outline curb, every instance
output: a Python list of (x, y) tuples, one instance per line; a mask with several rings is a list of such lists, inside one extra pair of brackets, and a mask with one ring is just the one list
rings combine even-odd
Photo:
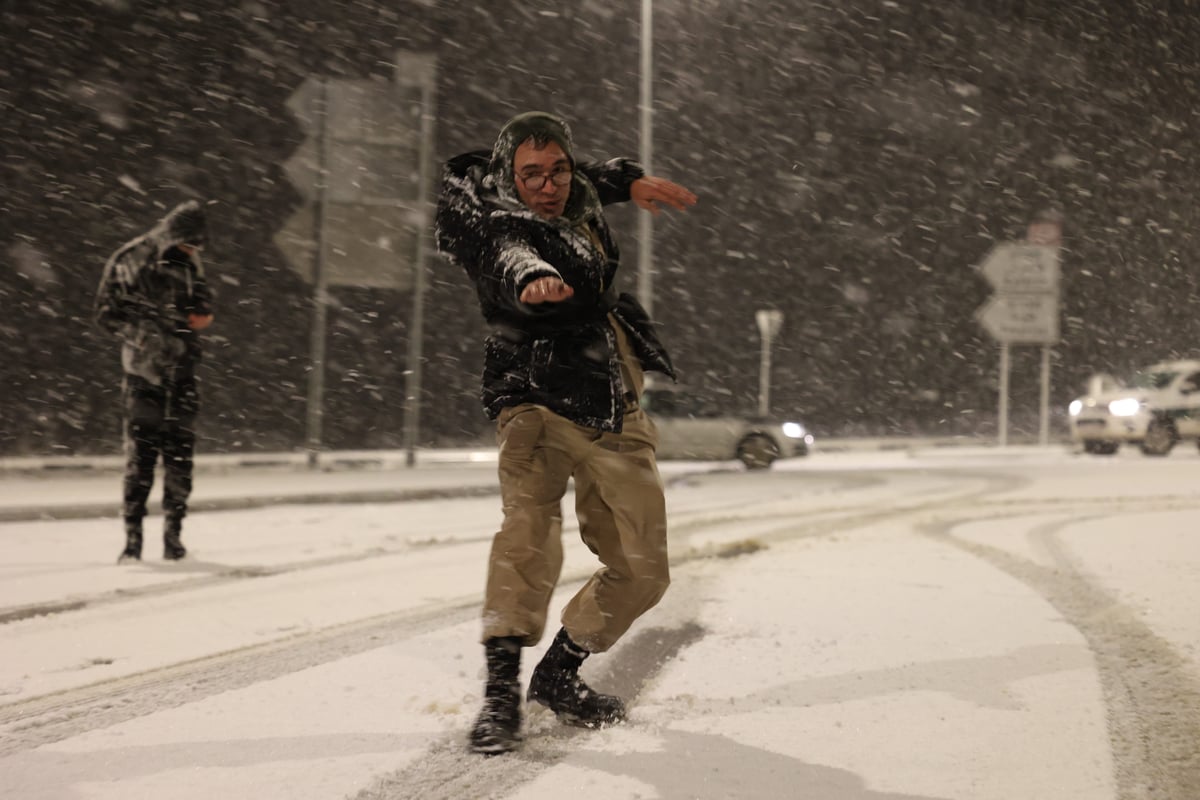
[[(188, 505), (188, 513), (252, 509), (283, 505), (304, 505), (407, 502), (446, 498), (479, 497), (499, 494), (501, 488), (497, 486), (468, 486), (324, 493), (312, 493), (300, 495), (276, 494), (224, 497), (191, 501)], [(120, 502), (106, 502), (56, 506), (20, 507), (0, 509), (0, 522), (50, 521), (95, 518), (120, 518)], [(161, 502), (147, 503), (148, 514), (161, 514)]]

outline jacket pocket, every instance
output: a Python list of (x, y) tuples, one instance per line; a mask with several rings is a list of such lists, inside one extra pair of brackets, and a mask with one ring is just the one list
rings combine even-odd
[(537, 407), (529, 403), (504, 409), (498, 419), (497, 441), (499, 448), (500, 471), (519, 469), (532, 463), (535, 452), (541, 443), (545, 420)]
[(530, 371), (530, 386), (541, 393), (563, 398), (568, 398), (600, 392), (607, 394), (613, 354), (603, 330), (587, 329), (579, 334), (534, 340), (531, 346)]
[(529, 373), (531, 389), (544, 389), (549, 388), (549, 381), (554, 363), (554, 341), (549, 339), (537, 339), (532, 342)]

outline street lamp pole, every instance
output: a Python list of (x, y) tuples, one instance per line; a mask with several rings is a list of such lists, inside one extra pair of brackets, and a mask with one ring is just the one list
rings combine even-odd
[[(640, 74), (640, 122), (639, 161), (647, 174), (652, 174), (652, 48), (653, 44), (652, 17), (652, 0), (641, 0)], [(637, 289), (638, 297), (648, 314), (653, 314), (653, 216), (648, 213), (638, 214), (638, 274)]]

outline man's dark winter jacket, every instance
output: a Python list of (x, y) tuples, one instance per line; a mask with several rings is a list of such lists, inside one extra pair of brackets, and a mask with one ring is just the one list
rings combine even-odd
[[(502, 408), (523, 403), (537, 403), (579, 424), (615, 432), (621, 431), (624, 403), (616, 336), (607, 319), (610, 311), (626, 331), (644, 370), (675, 376), (670, 360), (642, 306), (630, 294), (617, 295), (612, 288), (618, 266), (618, 250), (600, 206), (630, 199), (630, 185), (644, 174), (635, 163), (620, 158), (600, 164), (576, 164), (566, 211), (560, 219), (544, 220), (523, 205), (512, 190), (511, 155), (497, 160), (495, 152), (479, 151), (458, 156), (446, 164), (437, 215), (438, 250), (463, 267), (475, 284), (481, 309), (492, 330), (485, 343), (485, 361), (481, 396), (489, 417), (494, 419)], [(546, 276), (558, 277), (574, 289), (573, 297), (558, 303), (524, 304), (518, 298), (527, 284)]]
[(190, 201), (176, 207), (151, 230), (120, 247), (106, 263), (95, 300), (95, 320), (104, 329), (118, 336), (122, 343), (122, 367), (127, 374), (139, 376), (157, 386), (188, 379), (200, 357), (199, 342), (188, 324), (189, 313), (212, 314), (212, 299), (198, 255), (189, 256), (174, 245), (185, 239), (204, 241), (186, 227), (194, 226), (192, 218), (199, 206)]

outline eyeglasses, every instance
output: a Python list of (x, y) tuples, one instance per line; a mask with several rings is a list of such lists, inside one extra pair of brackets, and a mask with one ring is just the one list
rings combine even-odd
[(549, 175), (537, 174), (526, 176), (520, 176), (520, 179), (526, 188), (531, 191), (538, 191), (542, 189), (548, 180), (555, 186), (561, 187), (570, 184), (572, 177), (572, 170), (560, 170)]

